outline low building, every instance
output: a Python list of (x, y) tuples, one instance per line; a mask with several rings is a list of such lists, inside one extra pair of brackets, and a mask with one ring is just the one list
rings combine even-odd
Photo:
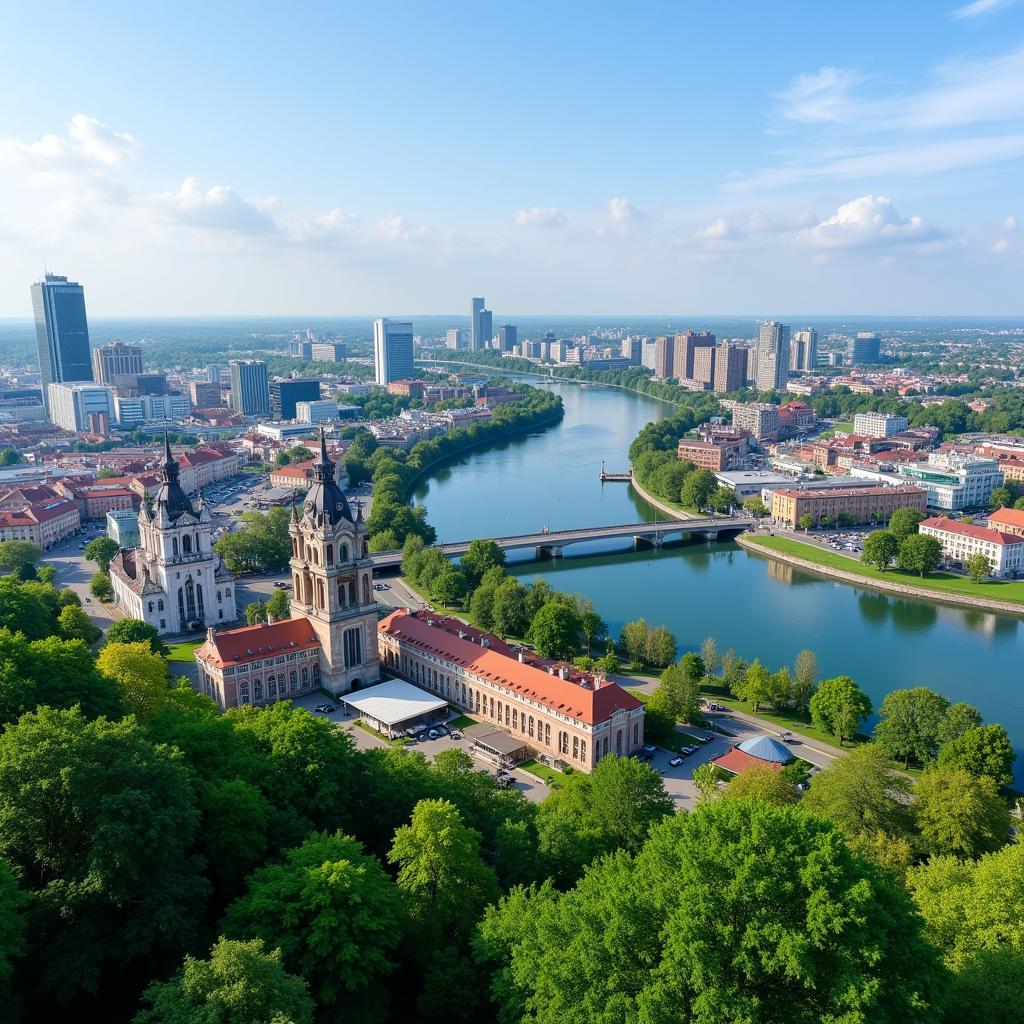
[(256, 432), (275, 441), (285, 441), (295, 439), (306, 439), (311, 437), (313, 433), (309, 424), (299, 423), (266, 422), (256, 425)]
[(398, 380), (387, 383), (387, 391), (390, 394), (422, 400), (425, 386), (423, 381), (413, 380)]
[(767, 768), (777, 772), (796, 759), (793, 753), (781, 742), (764, 734), (747, 738), (711, 763), (735, 776), (753, 768)]
[(709, 470), (716, 473), (732, 469), (742, 462), (749, 453), (751, 436), (748, 431), (732, 426), (706, 425), (698, 429), (697, 438), (687, 437), (680, 439), (677, 448), (677, 455), (680, 460), (693, 462), (698, 468)]
[(54, 500), (44, 504), (34, 505), (19, 509), (0, 510), (0, 541), (15, 540), (29, 541), (44, 549), (49, 547), (80, 529), (81, 522), (78, 504), (70, 500)]
[(353, 710), (375, 730), (390, 738), (400, 737), (405, 730), (446, 723), (448, 715), (448, 705), (446, 701), (401, 679), (392, 679), (338, 698), (348, 709)]
[(772, 489), (778, 487), (793, 487), (795, 482), (792, 477), (763, 470), (739, 470), (735, 471), (724, 471), (715, 473), (716, 479), (720, 485), (731, 489), (739, 502), (762, 494), (767, 489)]
[(1024, 510), (1013, 508), (1004, 507), (990, 513), (988, 520), (988, 526), (1007, 534), (1024, 537)]
[(774, 520), (790, 527), (797, 527), (804, 515), (809, 515), (813, 524), (819, 524), (823, 519), (834, 524), (840, 515), (852, 516), (852, 521), (858, 523), (886, 521), (897, 508), (911, 507), (924, 511), (927, 503), (927, 493), (923, 488), (911, 486), (890, 487), (869, 485), (864, 487), (826, 488), (818, 490), (780, 489), (772, 493), (771, 515)]
[(108, 434), (110, 422), (114, 419), (114, 403), (112, 389), (108, 386), (89, 383), (50, 383), (48, 387), (50, 418), (56, 425), (71, 433), (90, 432), (101, 435)]
[(805, 402), (794, 400), (780, 406), (778, 411), (779, 425), (780, 429), (788, 429), (795, 432), (807, 429), (816, 423), (817, 418), (813, 408)]
[(478, 631), (457, 620), (434, 617), (432, 613), (397, 610), (378, 623), (380, 665), (395, 675), (415, 684), (522, 741), (534, 755), (560, 760), (588, 774), (606, 754), (628, 755), (636, 753), (644, 743), (644, 707), (639, 700), (616, 683), (587, 676), (572, 667), (544, 661), (524, 651), (514, 651), (496, 636)]
[(339, 407), (337, 401), (327, 400), (318, 400), (316, 401), (300, 401), (296, 403), (296, 419), (301, 423), (313, 425), (317, 425), (324, 422), (335, 421), (339, 419)]
[(138, 547), (140, 540), (140, 535), (138, 527), (138, 513), (133, 509), (110, 509), (106, 514), (106, 530), (107, 536), (114, 540), (123, 549), (130, 549)]
[(926, 463), (902, 464), (897, 471), (907, 482), (917, 482), (928, 490), (928, 506), (943, 511), (952, 511), (987, 506), (992, 490), (1002, 485), (1004, 478), (997, 460), (949, 451), (931, 452)]
[(887, 438), (906, 431), (909, 426), (908, 417), (874, 411), (855, 413), (853, 428), (855, 434), (883, 438)]
[(1002, 532), (998, 529), (987, 528), (943, 517), (925, 519), (919, 526), (919, 533), (937, 538), (942, 546), (943, 556), (947, 563), (961, 566), (972, 556), (980, 553), (988, 559), (991, 575), (997, 578), (1011, 578), (1017, 576), (1024, 568), (1024, 536)]

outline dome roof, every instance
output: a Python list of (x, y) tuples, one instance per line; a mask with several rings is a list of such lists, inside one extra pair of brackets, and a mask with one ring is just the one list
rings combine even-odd
[(795, 758), (792, 752), (781, 742), (765, 734), (761, 734), (747, 739), (738, 745), (740, 750), (752, 756), (762, 760), (782, 764), (787, 763)]
[(332, 526), (336, 525), (341, 521), (354, 522), (347, 499), (335, 479), (335, 467), (327, 453), (325, 435), (321, 427), (319, 457), (313, 464), (313, 482), (306, 496), (304, 507), (304, 514), (315, 521), (323, 521)]

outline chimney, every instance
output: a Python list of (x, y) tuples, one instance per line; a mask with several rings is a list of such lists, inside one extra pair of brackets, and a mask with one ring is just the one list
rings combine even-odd
[(215, 635), (213, 626), (209, 626), (207, 630), (206, 637), (207, 642), (212, 644), (214, 641)]
[(518, 653), (518, 660), (521, 664), (525, 662), (524, 653), (521, 649)]
[(276, 621), (274, 616), (272, 613), (268, 613), (267, 616), (267, 621), (266, 619), (268, 625), (272, 624)]
[(465, 635), (464, 631), (460, 629), (458, 632), (458, 638), (460, 639), (464, 639)]
[(565, 680), (567, 677), (567, 672), (564, 666), (559, 668), (558, 673), (560, 679)]
[(555, 670), (554, 666), (549, 666), (548, 669), (548, 673), (552, 675), (554, 675), (555, 674)]

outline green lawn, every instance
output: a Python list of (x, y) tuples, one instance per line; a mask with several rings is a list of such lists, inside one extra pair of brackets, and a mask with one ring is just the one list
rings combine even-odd
[(985, 581), (977, 584), (967, 578), (946, 573), (931, 573), (922, 578), (915, 574), (893, 569), (884, 572), (864, 564), (857, 559), (784, 537), (774, 536), (767, 537), (747, 535), (747, 540), (752, 544), (795, 556), (817, 564), (857, 574), (865, 579), (906, 584), (937, 592), (1024, 604), (1024, 582)]
[(477, 724), (475, 720), (465, 715), (462, 715), (454, 720), (447, 723), (447, 726), (452, 729), (458, 729), (463, 730), (475, 724)]
[(565, 776), (560, 772), (533, 759), (521, 763), (517, 767), (540, 779), (552, 789), (560, 788), (563, 783)]
[(185, 642), (167, 645), (168, 649), (168, 660), (173, 662), (194, 663), (194, 652), (204, 641), (197, 643)]
[[(697, 745), (702, 742), (699, 738), (684, 732), (677, 731), (671, 739), (664, 742), (659, 745), (678, 753), (681, 748), (685, 746)], [(628, 692), (645, 704), (649, 699), (651, 694), (634, 689), (628, 689)]]
[(409, 737), (400, 737), (392, 740), (383, 735), (360, 718), (355, 720), (354, 724), (368, 733), (385, 742), (393, 746), (404, 746), (410, 743)]

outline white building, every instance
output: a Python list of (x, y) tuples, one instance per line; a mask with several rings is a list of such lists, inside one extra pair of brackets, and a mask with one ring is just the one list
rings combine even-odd
[(300, 401), (296, 403), (296, 418), (300, 423), (314, 425), (339, 419), (339, 407), (337, 402), (329, 400), (318, 400), (314, 401)]
[(181, 394), (169, 394), (165, 395), (148, 395), (133, 397), (114, 396), (114, 406), (117, 423), (123, 427), (133, 427), (144, 423), (185, 420), (190, 414), (192, 407), (189, 397)]
[(387, 318), (381, 318), (374, 321), (374, 347), (376, 383), (382, 385), (411, 378), (414, 371), (414, 358), (413, 323), (405, 321), (394, 321)]
[(1024, 570), (1024, 537), (940, 517), (924, 520), (919, 527), (919, 533), (937, 538), (942, 545), (943, 555), (947, 562), (963, 565), (971, 556), (980, 553), (989, 560), (991, 575), (998, 578), (1014, 577)]
[(179, 482), (179, 467), (165, 438), (165, 459), (161, 472), (161, 484), (153, 502), (143, 500), (138, 517), (140, 547), (120, 551), (110, 563), (110, 576), (116, 603), (129, 616), (150, 623), (162, 634), (174, 634), (197, 628), (231, 622), (236, 618), (235, 589), (232, 576), (212, 549), (212, 527), (210, 512), (200, 498), (195, 504), (187, 497)]
[(48, 387), (48, 402), (52, 423), (72, 433), (87, 431), (105, 433), (114, 417), (113, 393), (110, 387), (89, 383), (50, 383)]
[(930, 453), (927, 464), (917, 463), (901, 464), (897, 471), (903, 482), (912, 481), (928, 489), (928, 506), (945, 511), (952, 511), (987, 505), (993, 489), (1003, 484), (1004, 477), (997, 460), (951, 452), (939, 451)]
[(855, 414), (853, 434), (882, 438), (887, 438), (907, 430), (909, 426), (908, 417), (879, 412), (863, 412)]

